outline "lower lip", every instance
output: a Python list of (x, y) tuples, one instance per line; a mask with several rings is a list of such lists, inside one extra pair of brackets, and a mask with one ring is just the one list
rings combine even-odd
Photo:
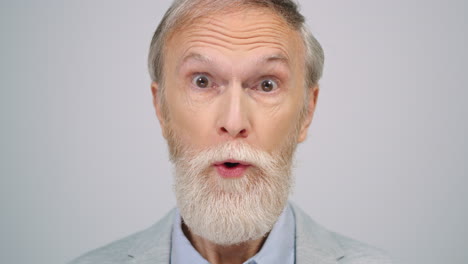
[(242, 165), (240, 164), (235, 167), (230, 168), (224, 165), (215, 165), (217, 171), (220, 176), (224, 178), (238, 178), (242, 177), (249, 166), (247, 165)]

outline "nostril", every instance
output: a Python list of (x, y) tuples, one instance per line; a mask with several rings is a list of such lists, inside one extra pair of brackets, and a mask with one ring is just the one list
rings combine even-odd
[(242, 129), (239, 133), (240, 135), (245, 136), (246, 136), (247, 132), (247, 130), (246, 129)]
[(225, 127), (219, 127), (218, 132), (221, 135), (225, 134), (229, 134), (231, 136), (235, 138), (239, 137), (243, 137), (244, 138), (248, 136), (248, 132), (247, 129), (237, 130), (239, 129), (229, 129)]

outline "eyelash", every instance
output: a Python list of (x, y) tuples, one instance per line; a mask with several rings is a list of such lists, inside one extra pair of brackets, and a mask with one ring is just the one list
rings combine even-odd
[[(262, 93), (270, 94), (274, 93), (280, 88), (281, 84), (281, 82), (276, 78), (272, 76), (265, 76), (261, 77), (259, 82), (256, 82), (252, 89), (258, 91)], [(191, 75), (191, 84), (198, 89), (208, 89), (214, 87), (212, 79), (213, 79), (210, 74), (206, 73), (200, 73), (195, 73)], [(275, 88), (271, 91), (270, 92), (262, 91), (261, 87), (260, 87), (264, 81), (268, 81), (267, 80), (273, 81), (275, 84)], [(196, 79), (200, 77), (206, 77), (208, 80), (208, 84), (206, 88), (198, 87), (196, 83)]]
[[(281, 87), (281, 82), (276, 78), (272, 76), (265, 76), (261, 78), (260, 77), (260, 81), (256, 83), (252, 88), (260, 93), (270, 95), (276, 94), (277, 92)], [(274, 82), (275, 87), (270, 91), (263, 91), (261, 86), (264, 81), (270, 81)]]
[[(214, 87), (212, 79), (214, 79), (209, 75), (211, 74), (205, 73), (195, 73), (191, 75), (191, 84), (198, 89), (208, 89)], [(201, 77), (206, 77), (208, 81), (208, 84), (206, 88), (198, 87), (196, 83), (196, 80)]]

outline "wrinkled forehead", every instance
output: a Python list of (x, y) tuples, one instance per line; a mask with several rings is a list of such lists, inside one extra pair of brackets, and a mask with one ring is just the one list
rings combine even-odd
[(278, 58), (292, 68), (301, 66), (304, 62), (304, 45), (298, 31), (294, 29), (279, 15), (270, 9), (258, 8), (248, 8), (232, 9), (199, 17), (176, 28), (170, 35), (166, 43), (165, 51), (167, 63), (174, 67), (179, 67), (186, 59), (194, 54), (205, 59), (220, 55), (233, 61), (249, 59), (256, 61), (266, 58)]

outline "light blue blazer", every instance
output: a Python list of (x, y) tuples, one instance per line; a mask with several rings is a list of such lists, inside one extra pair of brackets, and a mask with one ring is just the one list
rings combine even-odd
[[(291, 207), (295, 216), (296, 224), (296, 264), (387, 264), (394, 263), (383, 251), (327, 230), (315, 222), (299, 208), (291, 203)], [(172, 210), (161, 220), (149, 228), (100, 248), (94, 250), (74, 260), (70, 264), (170, 264), (170, 252), (172, 227), (175, 210)]]

